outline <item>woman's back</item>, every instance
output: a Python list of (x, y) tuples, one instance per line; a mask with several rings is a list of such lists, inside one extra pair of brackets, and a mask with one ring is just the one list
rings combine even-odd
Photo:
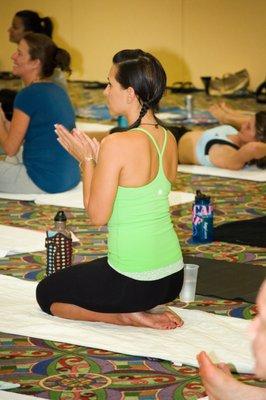
[[(98, 225), (108, 224), (108, 258), (103, 258), (89, 266), (81, 265), (78, 271), (76, 265), (72, 270), (78, 279), (71, 280), (71, 289), (66, 291), (68, 299), (61, 305), (61, 296), (54, 300), (51, 291), (39, 286), (37, 296), (41, 308), (58, 316), (68, 317), (73, 310), (72, 318), (100, 321), (125, 325), (144, 326), (162, 329), (168, 329), (183, 325), (181, 319), (166, 312), (156, 315), (144, 312), (160, 304), (166, 303), (175, 299), (180, 290), (183, 277), (183, 262), (180, 246), (170, 218), (168, 196), (171, 186), (170, 181), (175, 181), (177, 166), (177, 147), (174, 137), (158, 125), (154, 112), (165, 90), (166, 84), (166, 74), (159, 61), (154, 56), (139, 49), (131, 50), (126, 49), (117, 53), (113, 58), (113, 64), (108, 75), (108, 84), (104, 92), (106, 96), (110, 113), (117, 116), (122, 115), (127, 119), (130, 131), (107, 136), (100, 144), (95, 140), (88, 139), (82, 132), (74, 131), (72, 136), (63, 126), (56, 126), (60, 144), (79, 160), (82, 168), (84, 205), (93, 224)], [(66, 285), (60, 283), (51, 286), (62, 287), (65, 293)], [(72, 298), (81, 299), (78, 303), (69, 298), (76, 292)], [(94, 287), (100, 287), (102, 291), (93, 292)], [(144, 130), (141, 126), (147, 126), (149, 130)]]
[[(122, 167), (119, 179), (119, 186), (130, 187), (141, 187), (151, 182), (157, 175), (159, 167), (159, 163), (158, 150), (162, 151), (165, 138), (165, 131), (162, 127), (145, 130), (140, 127), (127, 132), (119, 133), (112, 135), (116, 139), (121, 150), (122, 161), (123, 167)], [(166, 177), (170, 182), (174, 182), (176, 177), (177, 167), (177, 148), (175, 140), (172, 134), (168, 130), (165, 145), (162, 156), (163, 164), (163, 170)], [(152, 136), (157, 145), (158, 149), (156, 147), (150, 136)]]
[(196, 149), (196, 145), (198, 141), (204, 132), (202, 129), (195, 129), (195, 130), (187, 132), (182, 136), (178, 142), (178, 159), (180, 164), (198, 164), (198, 162), (195, 149)]
[(179, 244), (170, 219), (168, 197), (171, 187), (170, 181), (176, 173), (176, 148), (172, 147), (169, 133), (165, 130), (156, 132), (159, 147), (155, 141), (154, 136), (147, 131), (140, 128), (128, 133), (131, 137), (124, 140), (131, 140), (130, 151), (124, 155), (124, 163), (111, 217), (108, 224), (109, 230), (108, 246), (109, 250), (108, 261), (113, 268), (128, 276), (142, 278), (145, 274), (145, 279), (158, 279), (176, 271), (183, 264)]

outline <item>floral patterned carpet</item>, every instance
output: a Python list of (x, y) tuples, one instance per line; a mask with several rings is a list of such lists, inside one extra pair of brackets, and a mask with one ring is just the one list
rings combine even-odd
[[(0, 337), (1, 345), (0, 372), (0, 380), (15, 382), (21, 384), (16, 393), (32, 394), (39, 398), (65, 400), (106, 399), (110, 400), (135, 399), (149, 400), (159, 399), (195, 400), (205, 395), (198, 373), (198, 368), (184, 366), (178, 367), (167, 361), (125, 355), (98, 349), (87, 348), (73, 345), (2, 333)], [(212, 196), (215, 212), (215, 225), (228, 221), (253, 218), (264, 214), (266, 201), (266, 184), (256, 182), (201, 176), (193, 176), (189, 174), (179, 174), (175, 189), (189, 192), (199, 189)], [(192, 245), (188, 242), (191, 235), (191, 203), (171, 207), (173, 220), (184, 254), (194, 255), (198, 257), (236, 262), (241, 262), (266, 267), (266, 249), (218, 242), (205, 245)], [(91, 226), (83, 210), (65, 208), (71, 230), (79, 237), (80, 243), (74, 247), (74, 263), (92, 259), (106, 254), (106, 227), (98, 228)], [(53, 206), (37, 206), (33, 202), (15, 201), (0, 199), (0, 224), (5, 224), (41, 230), (45, 230), (52, 225), (53, 218), (58, 209)], [(45, 252), (38, 252), (0, 259), (0, 273), (31, 280), (39, 280), (44, 276), (45, 260)], [(197, 296), (196, 301), (187, 305), (177, 300), (170, 305), (207, 311), (239, 318), (251, 319), (257, 311), (253, 304)], [(238, 375), (238, 380), (266, 387), (266, 382), (254, 380), (251, 375)]]
[[(83, 347), (22, 336), (0, 333), (0, 380), (19, 383), (20, 387), (13, 391), (18, 393), (34, 395), (38, 398), (58, 400), (85, 400), (89, 399), (106, 400), (166, 400), (170, 399), (183, 400), (195, 400), (205, 395), (198, 373), (198, 368), (186, 366), (178, 367), (167, 361), (126, 355), (103, 350)], [(265, 214), (266, 196), (266, 183), (254, 182), (186, 174), (179, 174), (175, 190), (194, 192), (199, 189), (204, 193), (211, 195), (214, 206), (215, 225), (225, 222), (258, 217)], [(219, 242), (203, 245), (192, 245), (189, 241), (191, 234), (191, 203), (172, 207), (173, 222), (184, 254), (210, 259), (223, 260), (236, 263), (245, 263), (266, 267), (266, 249)], [(81, 241), (74, 249), (74, 264), (106, 255), (106, 238), (107, 232), (105, 227), (99, 228), (91, 226), (83, 210), (65, 208), (70, 228)], [(51, 206), (37, 206), (32, 202), (0, 200), (0, 224), (10, 225), (40, 230), (46, 230), (52, 225), (54, 216), (59, 208)], [(44, 251), (5, 258), (0, 258), (0, 273), (30, 280), (40, 280), (44, 275), (46, 259)], [(256, 314), (256, 306), (248, 303), (197, 296), (195, 302), (188, 304), (180, 303), (178, 299), (170, 305), (184, 307), (240, 318), (250, 319)], [(91, 104), (103, 104), (102, 90), (86, 90), (80, 82), (72, 82), (70, 86), (70, 94), (75, 107), (85, 107)], [(266, 107), (256, 103), (252, 97), (245, 99), (226, 99), (228, 103), (238, 108), (255, 111)], [(194, 94), (194, 108), (206, 109), (218, 99), (199, 93)], [(184, 96), (169, 94), (162, 101), (163, 106), (184, 107)], [(266, 382), (254, 380), (252, 375), (236, 375), (236, 377), (245, 382), (266, 387)], [(6, 88), (20, 89), (20, 80), (2, 82)]]

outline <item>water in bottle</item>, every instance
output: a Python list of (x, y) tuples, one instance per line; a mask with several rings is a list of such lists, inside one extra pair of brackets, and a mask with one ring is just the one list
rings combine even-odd
[(193, 115), (193, 96), (191, 95), (186, 95), (185, 98), (185, 106), (187, 113), (187, 119), (191, 119)]

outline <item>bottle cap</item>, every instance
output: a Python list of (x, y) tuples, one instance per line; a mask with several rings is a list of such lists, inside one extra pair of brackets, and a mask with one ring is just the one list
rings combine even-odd
[(67, 219), (65, 214), (64, 211), (58, 211), (54, 218), (54, 221), (66, 221)]
[(196, 203), (198, 201), (210, 202), (210, 196), (207, 196), (200, 191), (201, 190), (196, 190), (196, 194), (195, 199)]

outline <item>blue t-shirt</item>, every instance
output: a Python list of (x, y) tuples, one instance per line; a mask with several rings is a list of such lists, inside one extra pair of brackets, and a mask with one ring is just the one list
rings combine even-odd
[(37, 186), (46, 192), (51, 193), (63, 192), (76, 186), (80, 180), (80, 173), (78, 163), (57, 141), (54, 124), (58, 123), (64, 125), (70, 132), (75, 126), (75, 114), (72, 105), (68, 96), (64, 90), (56, 84), (48, 82), (42, 82), (40, 83), (35, 83), (21, 90), (17, 95), (15, 99), (14, 108), (21, 110), (30, 117), (29, 125), (24, 139), (23, 162), (26, 168), (28, 175)]

